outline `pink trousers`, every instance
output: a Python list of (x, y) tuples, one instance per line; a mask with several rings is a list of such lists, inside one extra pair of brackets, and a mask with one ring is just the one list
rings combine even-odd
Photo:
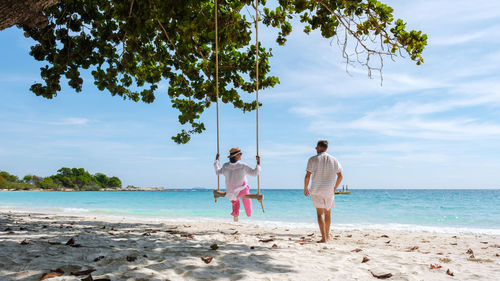
[[(250, 217), (252, 212), (252, 199), (246, 198), (242, 198), (243, 203), (245, 210), (247, 216)], [(239, 216), (240, 205), (240, 201), (239, 198), (236, 200), (232, 200), (232, 208), (233, 212), (230, 214), (233, 216)], [(249, 187), (247, 184), (246, 188), (239, 192), (238, 197), (243, 196), (249, 194)]]

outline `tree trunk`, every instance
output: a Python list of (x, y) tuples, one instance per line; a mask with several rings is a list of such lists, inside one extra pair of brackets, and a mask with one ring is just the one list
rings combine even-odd
[(42, 15), (41, 11), (46, 8), (50, 7), (58, 2), (58, 0), (0, 0), (0, 30), (5, 29), (14, 25), (20, 25), (24, 24), (33, 27), (44, 27), (48, 22), (47, 18)]

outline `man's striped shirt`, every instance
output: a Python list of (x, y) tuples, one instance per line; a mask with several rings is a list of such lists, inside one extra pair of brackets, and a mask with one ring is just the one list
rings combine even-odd
[(311, 185), (311, 194), (330, 195), (334, 195), (334, 187), (338, 173), (342, 171), (342, 167), (336, 158), (332, 156), (325, 152), (322, 152), (315, 156), (311, 157), (308, 161), (307, 167), (307, 171), (311, 172), (312, 176)]

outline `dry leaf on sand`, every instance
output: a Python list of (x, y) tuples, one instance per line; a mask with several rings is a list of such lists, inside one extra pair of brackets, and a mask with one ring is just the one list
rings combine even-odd
[(201, 260), (207, 264), (209, 264), (213, 259), (213, 257), (201, 257)]
[(378, 274), (376, 274), (371, 271), (369, 272), (371, 273), (373, 277), (380, 279), (384, 279), (392, 277), (392, 273)]

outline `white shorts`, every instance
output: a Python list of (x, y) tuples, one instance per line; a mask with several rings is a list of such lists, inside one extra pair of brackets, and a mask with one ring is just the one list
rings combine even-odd
[(327, 196), (323, 195), (311, 194), (312, 201), (315, 208), (321, 208), (329, 210), (330, 209), (334, 208), (335, 203), (334, 200), (334, 196)]

